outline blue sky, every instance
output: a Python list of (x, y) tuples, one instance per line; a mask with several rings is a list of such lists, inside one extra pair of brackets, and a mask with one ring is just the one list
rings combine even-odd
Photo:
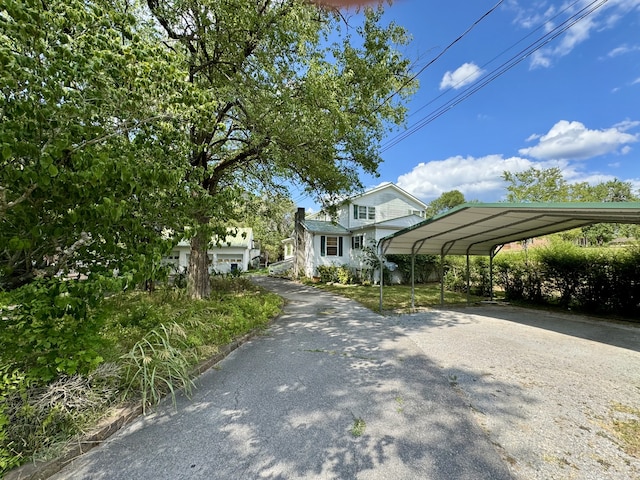
[[(410, 100), (407, 128), (391, 132), (381, 144), (383, 162), (379, 169), (380, 178), (363, 176), (364, 185), (372, 187), (384, 182), (393, 182), (427, 203), (447, 191), (459, 189), (467, 200), (493, 202), (502, 200), (506, 192), (501, 176), (505, 170), (515, 172), (534, 167), (559, 167), (568, 181), (597, 183), (615, 178), (632, 183), (637, 192), (640, 186), (640, 0), (601, 0), (533, 1), (505, 0), (460, 40), (447, 49), (452, 42), (495, 6), (498, 0), (450, 0), (443, 2), (424, 0), (397, 0), (385, 8), (385, 18), (406, 28), (414, 40), (402, 51), (415, 65), (416, 72), (442, 53), (441, 57), (419, 75), (420, 89)], [(583, 9), (599, 7), (560, 34), (560, 29), (566, 20)], [(300, 206), (317, 209), (309, 198), (296, 197)], [(559, 35), (535, 51), (528, 47), (539, 44), (555, 32)], [(465, 97), (462, 101), (434, 119), (434, 113)], [(526, 58), (508, 69), (520, 57), (519, 52), (531, 52)], [(490, 82), (485, 82), (503, 69), (502, 74)]]

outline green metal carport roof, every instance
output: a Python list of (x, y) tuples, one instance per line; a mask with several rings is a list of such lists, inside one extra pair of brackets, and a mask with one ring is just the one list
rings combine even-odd
[(599, 223), (623, 223), (640, 224), (640, 202), (604, 202), (600, 203), (465, 203), (443, 214), (429, 219), (385, 237), (378, 242), (382, 254), (426, 254), (449, 255), (492, 255), (496, 247), (509, 243)]
[[(469, 292), (469, 255), (490, 255), (490, 265), (495, 254), (502, 245), (509, 243), (599, 223), (619, 223), (640, 224), (640, 202), (599, 202), (597, 203), (466, 203), (438, 216), (431, 218), (381, 239), (378, 243), (379, 251), (382, 255), (389, 254), (406, 254), (467, 255), (467, 292)], [(414, 263), (412, 262), (412, 296), (411, 306), (414, 307)], [(380, 312), (383, 306), (383, 282), (380, 281)], [(444, 286), (441, 282), (441, 304), (444, 305)], [(492, 271), (490, 267), (491, 285), (493, 284)]]

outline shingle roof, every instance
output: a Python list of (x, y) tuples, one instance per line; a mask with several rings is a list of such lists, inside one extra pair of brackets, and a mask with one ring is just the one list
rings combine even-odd
[(322, 233), (340, 235), (347, 235), (351, 232), (341, 225), (336, 223), (326, 221), (312, 220), (304, 220), (303, 225), (306, 230), (312, 233)]

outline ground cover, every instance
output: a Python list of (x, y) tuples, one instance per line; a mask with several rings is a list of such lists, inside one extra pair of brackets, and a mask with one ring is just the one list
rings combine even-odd
[[(379, 311), (380, 292), (379, 286), (365, 285), (345, 285), (334, 283), (319, 283), (314, 285), (321, 289), (347, 297), (360, 303), (364, 306), (374, 311)], [(383, 288), (383, 310), (399, 313), (405, 313), (411, 311), (411, 285), (390, 285)], [(440, 306), (440, 283), (435, 283), (415, 285), (415, 298), (414, 303), (416, 309)], [(445, 291), (444, 300), (446, 304), (459, 304), (468, 302), (466, 294), (458, 292)], [(485, 298), (474, 295), (470, 295), (470, 301), (474, 302), (483, 300)]]
[[(160, 288), (153, 292), (134, 291), (112, 295), (90, 314), (90, 319), (101, 325), (96, 349), (103, 360), (98, 368), (87, 374), (62, 375), (45, 384), (5, 354), (12, 349), (7, 345), (0, 345), (0, 476), (9, 469), (32, 460), (41, 460), (57, 456), (72, 439), (89, 431), (106, 415), (114, 409), (133, 404), (149, 406), (179, 389), (190, 390), (194, 366), (216, 354), (224, 345), (268, 324), (280, 311), (283, 304), (282, 299), (257, 287), (245, 278), (214, 279), (211, 299), (195, 301), (188, 299), (183, 289)], [(9, 305), (10, 297), (5, 293), (2, 298), (3, 305)], [(5, 318), (11, 312), (2, 311)]]

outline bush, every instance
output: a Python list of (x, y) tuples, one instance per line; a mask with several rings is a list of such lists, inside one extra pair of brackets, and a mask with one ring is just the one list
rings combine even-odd
[(99, 333), (102, 325), (97, 319), (90, 316), (90, 310), (98, 305), (106, 293), (120, 286), (118, 281), (98, 277), (82, 281), (58, 278), (38, 280), (11, 292), (11, 299), (15, 304), (14, 309), (2, 309), (4, 327), (0, 331), (0, 359), (9, 360), (18, 368), (29, 373), (30, 377), (40, 381), (50, 381), (60, 374), (73, 375), (77, 373), (88, 373), (97, 367), (103, 359), (98, 353), (102, 344)]
[(317, 271), (321, 282), (328, 283), (339, 283), (345, 285), (352, 283), (354, 279), (354, 275), (349, 266), (344, 265), (340, 266), (332, 265), (322, 265), (317, 267)]
[(572, 308), (592, 313), (621, 315), (631, 318), (637, 318), (640, 314), (640, 246), (622, 249), (600, 248), (582, 248), (567, 242), (556, 242), (547, 247), (535, 249), (528, 252), (506, 253), (495, 258), (496, 283), (504, 288), (506, 300), (522, 300), (535, 303), (557, 304), (565, 308)]

